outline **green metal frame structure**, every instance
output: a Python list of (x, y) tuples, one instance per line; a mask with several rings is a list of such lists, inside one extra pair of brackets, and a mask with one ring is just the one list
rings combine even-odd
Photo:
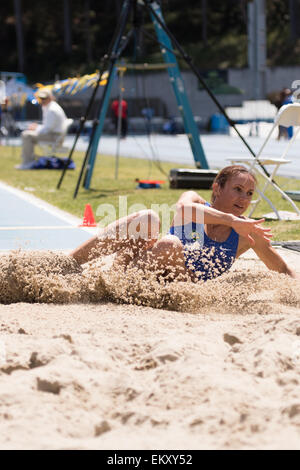
[[(180, 114), (183, 120), (185, 132), (187, 134), (195, 162), (197, 168), (209, 169), (203, 148), (200, 140), (199, 131), (194, 119), (176, 57), (174, 53), (172, 43), (168, 35), (162, 27), (156, 16), (159, 17), (160, 21), (164, 22), (162, 12), (159, 3), (154, 1), (150, 3), (155, 14), (150, 12), (151, 18), (154, 25), (156, 35), (161, 48), (162, 55), (167, 67), (168, 72), (177, 103)], [(89, 190), (97, 154), (98, 145), (102, 134), (105, 118), (107, 114), (111, 91), (117, 72), (117, 63), (122, 51), (122, 43), (124, 30), (128, 20), (131, 11), (134, 6), (135, 0), (124, 0), (121, 13), (120, 31), (116, 36), (112, 51), (108, 73), (108, 79), (103, 92), (101, 108), (99, 114), (97, 127), (94, 133), (90, 149), (84, 183), (84, 188)]]

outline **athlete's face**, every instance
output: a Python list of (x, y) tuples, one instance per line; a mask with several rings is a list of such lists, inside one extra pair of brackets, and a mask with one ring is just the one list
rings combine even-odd
[(234, 176), (233, 176), (227, 180), (223, 188), (216, 184), (214, 186), (214, 192), (215, 196), (214, 207), (224, 212), (231, 213), (237, 216), (242, 215), (248, 208), (252, 198), (255, 188), (255, 182), (252, 176), (247, 173), (240, 173)]

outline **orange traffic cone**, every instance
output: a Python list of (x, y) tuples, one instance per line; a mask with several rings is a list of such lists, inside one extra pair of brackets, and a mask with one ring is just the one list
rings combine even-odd
[(84, 213), (83, 222), (80, 226), (83, 227), (96, 227), (97, 225), (95, 221), (95, 220), (92, 209), (90, 205), (91, 204), (86, 204)]

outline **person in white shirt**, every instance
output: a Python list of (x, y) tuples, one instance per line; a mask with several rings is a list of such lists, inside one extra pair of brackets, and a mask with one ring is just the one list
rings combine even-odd
[(37, 96), (41, 104), (43, 117), (42, 124), (32, 123), (28, 128), (28, 129), (22, 132), (22, 155), (21, 153), (22, 163), (15, 168), (20, 169), (30, 169), (36, 158), (34, 151), (34, 147), (38, 142), (47, 141), (55, 141), (63, 134), (65, 126), (65, 122), (67, 118), (64, 111), (58, 103), (53, 100), (53, 96), (49, 90), (42, 90), (37, 93)]

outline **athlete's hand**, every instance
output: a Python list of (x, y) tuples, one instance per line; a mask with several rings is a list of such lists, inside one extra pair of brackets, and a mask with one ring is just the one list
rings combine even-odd
[(272, 236), (270, 232), (271, 228), (266, 228), (261, 225), (265, 219), (256, 220), (248, 219), (243, 219), (236, 217), (232, 224), (232, 228), (240, 235), (246, 238), (251, 246), (255, 246), (255, 241), (251, 235), (254, 234), (258, 236), (266, 241), (270, 244), (270, 239)]

